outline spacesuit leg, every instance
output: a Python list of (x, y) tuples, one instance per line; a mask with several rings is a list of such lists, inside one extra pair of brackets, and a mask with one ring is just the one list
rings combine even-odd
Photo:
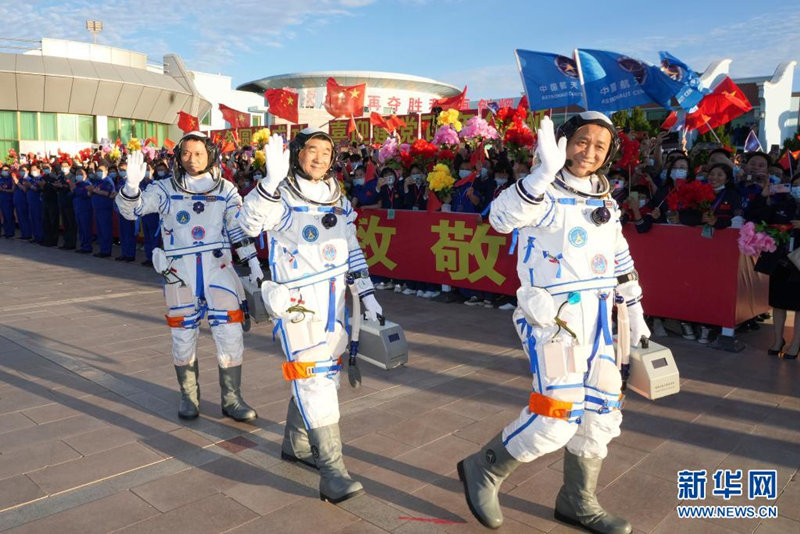
[(177, 377), (181, 392), (181, 398), (179, 406), (179, 417), (186, 419), (195, 419), (199, 414), (199, 400), (200, 392), (198, 382), (198, 368), (196, 356), (196, 343), (198, 335), (199, 317), (200, 313), (193, 293), (189, 287), (181, 287), (176, 284), (170, 284), (165, 287), (165, 295), (168, 308), (167, 320), (171, 330), (172, 342), (172, 354)]

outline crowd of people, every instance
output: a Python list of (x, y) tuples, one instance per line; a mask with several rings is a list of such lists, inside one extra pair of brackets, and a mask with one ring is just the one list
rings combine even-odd
[[(637, 140), (635, 158), (628, 155), (608, 172), (614, 197), (623, 210), (623, 224), (632, 224), (640, 234), (650, 231), (653, 224), (679, 224), (717, 229), (740, 226), (746, 221), (791, 225), (796, 231), (800, 226), (800, 174), (780, 165), (793, 160), (759, 151), (745, 153), (720, 145), (710, 150), (663, 149), (666, 133)], [(152, 265), (152, 250), (161, 242), (157, 216), (145, 215), (135, 222), (125, 220), (114, 207), (114, 198), (124, 185), (127, 172), (127, 147), (120, 145), (117, 159), (111, 159), (101, 146), (75, 157), (60, 153), (51, 156), (10, 154), (0, 171), (0, 206), (2, 213), (2, 233), (5, 238), (17, 237), (36, 243), (103, 258), (112, 256), (112, 243), (121, 245), (116, 261), (134, 262), (139, 234), (146, 255), (142, 265)], [(440, 148), (431, 160), (409, 159), (398, 151), (388, 158), (384, 149), (393, 137), (382, 145), (371, 145), (355, 140), (341, 141), (333, 170), (355, 209), (436, 210), (487, 215), (491, 203), (501, 192), (529, 173), (532, 146), (520, 148), (501, 136), (477, 144), (464, 141)], [(800, 327), (788, 343), (782, 338), (786, 311), (800, 309), (800, 273), (784, 259), (794, 245), (794, 239), (774, 253), (764, 254), (757, 268), (770, 276), (770, 305), (775, 308), (775, 341), (769, 352), (796, 355), (800, 348)], [(517, 306), (514, 297), (411, 280), (374, 278), (376, 288), (439, 301), (511, 310)], [(243, 198), (265, 175), (264, 163), (256, 146), (246, 146), (221, 155), (222, 176), (235, 184)], [(172, 152), (164, 148), (150, 152), (143, 188), (153, 181), (170, 178), (174, 166)], [(434, 164), (444, 162), (453, 173), (454, 185), (445, 199), (437, 198), (432, 209), (431, 197), (441, 196), (428, 188), (427, 176)], [(704, 207), (676, 205), (675, 191), (692, 182), (708, 184), (714, 195)], [(683, 322), (680, 331), (684, 338), (708, 344), (713, 334), (713, 326)], [(652, 317), (654, 336), (667, 336), (662, 320)], [(745, 322), (742, 329), (757, 329), (764, 316)]]

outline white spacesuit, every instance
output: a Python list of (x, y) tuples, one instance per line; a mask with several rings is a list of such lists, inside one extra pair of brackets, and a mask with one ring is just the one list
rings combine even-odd
[(375, 298), (364, 255), (356, 238), (355, 211), (343, 195), (336, 179), (328, 175), (335, 155), (334, 143), (327, 133), (308, 129), (296, 135), (287, 152), (279, 135), (273, 136), (266, 148), (267, 175), (246, 198), (240, 217), (241, 226), (248, 235), (255, 236), (267, 231), (271, 280), (261, 285), (262, 298), (275, 324), (273, 333), (280, 341), (286, 360), (283, 366), (284, 377), (291, 382), (293, 397), (289, 404), (282, 458), (292, 461), (299, 461), (321, 470), (320, 495), (325, 500), (339, 502), (363, 492), (361, 484), (350, 479), (341, 457), (341, 444), (338, 426), (339, 412), (337, 391), (342, 363), (341, 357), (347, 347), (345, 304), (346, 276), (353, 278), (368, 315), (374, 318), (382, 311)]
[(131, 220), (148, 213), (159, 213), (164, 249), (154, 249), (153, 258), (154, 269), (165, 277), (164, 291), (168, 309), (166, 319), (172, 333), (172, 355), (182, 394), (179, 412), (180, 418), (191, 419), (199, 415), (198, 365), (195, 352), (200, 320), (207, 315), (217, 350), (223, 414), (239, 421), (250, 421), (258, 415), (242, 398), (240, 393), (243, 344), (242, 324), (246, 316), (241, 305), (244, 299), (242, 285), (234, 269), (231, 251), (232, 242), (240, 261), (249, 263), (253, 280), (263, 278), (253, 241), (244, 234), (237, 221), (242, 200), (232, 182), (221, 179), (217, 161), (217, 149), (203, 133), (191, 132), (183, 137), (175, 148), (175, 167), (172, 179), (153, 182), (145, 191), (140, 192), (139, 185), (145, 166), (141, 152), (134, 152), (129, 156), (127, 181), (116, 201), (122, 216)]
[(541, 164), (513, 187), (500, 194), (491, 206), (490, 223), (500, 233), (518, 232), (518, 307), (513, 316), (514, 325), (530, 363), (533, 385), (529, 402), (520, 415), (483, 449), (457, 465), (471, 510), (484, 525), (495, 529), (503, 523), (497, 493), (501, 482), (522, 462), (528, 462), (565, 446), (564, 485), (556, 501), (556, 518), (598, 532), (630, 532), (630, 524), (603, 511), (593, 494), (608, 442), (619, 435), (622, 381), (612, 344), (611, 315), (616, 295), (622, 296), (629, 311), (632, 341), (649, 336), (640, 303), (641, 295), (638, 279), (619, 220), (619, 209), (610, 196), (608, 183), (604, 175), (617, 150), (617, 133), (609, 119), (597, 112), (585, 112), (575, 116), (559, 128), (560, 139), (557, 144), (549, 118), (542, 122), (537, 151)]

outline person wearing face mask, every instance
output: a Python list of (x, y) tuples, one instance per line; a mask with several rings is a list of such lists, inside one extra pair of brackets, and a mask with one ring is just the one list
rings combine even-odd
[(41, 246), (52, 247), (58, 245), (59, 228), (58, 183), (58, 178), (49, 163), (42, 166), (42, 206), (43, 212), (42, 221), (44, 238)]
[[(148, 213), (140, 217), (144, 244), (145, 260), (141, 262), (141, 265), (151, 267), (153, 266), (152, 259), (154, 249), (159, 246), (160, 240), (159, 213)], [(140, 185), (140, 189), (144, 191), (153, 186), (154, 182), (152, 168), (148, 165), (145, 171), (145, 175)]]
[(112, 251), (113, 229), (114, 199), (116, 195), (116, 188), (107, 163), (101, 162), (97, 167), (95, 178), (96, 182), (91, 196), (91, 200), (97, 233), (99, 251), (93, 255), (100, 258), (110, 257)]
[(42, 222), (43, 213), (42, 202), (42, 186), (43, 182), (40, 168), (38, 164), (31, 164), (27, 179), (29, 185), (27, 192), (27, 196), (29, 211), (29, 215), (32, 233), (32, 242), (42, 244), (44, 237)]
[(691, 160), (686, 156), (681, 153), (671, 153), (668, 157), (667, 163), (664, 170), (665, 176), (662, 184), (653, 195), (652, 202), (658, 206), (664, 213), (665, 217), (665, 221), (671, 224), (679, 224), (679, 216), (677, 212), (667, 212), (667, 210), (663, 209), (666, 204), (666, 198), (672, 190), (684, 184), (693, 181), (695, 178), (692, 168)]
[(474, 169), (467, 156), (459, 161), (459, 155), (456, 161), (458, 169), (458, 174), (456, 178), (456, 184), (460, 181), (467, 179), (474, 178), (471, 182), (469, 181), (460, 186), (453, 188), (451, 204), (451, 211), (458, 213), (479, 213), (482, 211), (481, 204), (481, 198), (475, 185), (479, 175), (479, 171)]
[[(116, 261), (122, 261), (130, 263), (135, 261), (136, 247), (136, 236), (140, 221), (138, 217), (131, 220), (127, 218), (117, 209), (117, 214), (120, 246), (121, 250), (120, 255), (115, 258)], [(124, 187), (127, 177), (127, 163), (122, 163), (118, 166), (117, 189), (118, 193)], [(119, 203), (115, 204), (118, 208)]]
[(13, 195), (15, 213), (20, 230), (20, 239), (31, 241), (31, 230), (29, 208), (27, 197), (27, 191), (29, 187), (29, 183), (27, 179), (27, 167), (20, 167), (16, 172), (11, 174), (16, 186)]
[(241, 262), (249, 264), (251, 282), (256, 285), (264, 276), (257, 257), (254, 242), (245, 235), (239, 223), (241, 199), (233, 183), (222, 178), (217, 146), (202, 132), (189, 132), (176, 143), (172, 179), (152, 182), (143, 192), (140, 186), (147, 170), (141, 150), (129, 153), (126, 179), (115, 202), (121, 213), (129, 222), (148, 213), (159, 213), (165, 248), (153, 251), (154, 269), (164, 277), (167, 320), (172, 336), (172, 357), (181, 393), (178, 416), (183, 419), (196, 419), (199, 415), (199, 373), (196, 349), (200, 321), (207, 316), (217, 353), (222, 415), (238, 421), (251, 421), (257, 418), (256, 411), (245, 402), (241, 394), (244, 311), (242, 305), (244, 290), (233, 266), (232, 247)]
[[(501, 484), (518, 466), (564, 447), (563, 486), (556, 497), (555, 516), (559, 521), (580, 526), (594, 532), (624, 534), (631, 533), (631, 523), (604, 510), (597, 500), (596, 487), (609, 442), (620, 433), (622, 380), (617, 366), (611, 333), (611, 310), (616, 299), (628, 309), (632, 345), (651, 335), (644, 320), (638, 276), (619, 222), (620, 211), (610, 196), (610, 187), (605, 175), (620, 145), (617, 131), (610, 119), (599, 112), (587, 111), (571, 117), (555, 132), (549, 116), (542, 118), (535, 161), (530, 173), (500, 194), (492, 204), (489, 220), (494, 229), (501, 233), (519, 232), (517, 271), (521, 285), (517, 293), (519, 305), (511, 320), (530, 362), (533, 389), (529, 402), (515, 419), (478, 452), (456, 465), (470, 510), (485, 527), (499, 528), (504, 520), (498, 496)], [(556, 320), (569, 325), (569, 333)]]
[(341, 357), (347, 348), (348, 335), (344, 327), (346, 276), (351, 278), (368, 317), (372, 322), (382, 315), (382, 309), (376, 300), (365, 257), (356, 236), (356, 213), (342, 192), (333, 172), (336, 150), (334, 141), (325, 131), (308, 128), (297, 134), (286, 151), (281, 137), (275, 134), (266, 146), (266, 176), (246, 198), (239, 217), (241, 226), (248, 235), (257, 236), (266, 230), (270, 253), (271, 280), (261, 284), (261, 293), (267, 308), (276, 325), (275, 331), (287, 360), (283, 365), (284, 378), (291, 383), (292, 397), (289, 403), (281, 457), (288, 461), (299, 462), (318, 469), (320, 474), (320, 498), (335, 504), (365, 492), (362, 485), (351, 478), (344, 464), (339, 423), (338, 389), (342, 362)]
[(58, 201), (59, 213), (63, 230), (63, 240), (62, 244), (59, 248), (65, 250), (75, 250), (77, 242), (77, 225), (73, 203), (74, 195), (73, 191), (74, 185), (76, 179), (72, 167), (68, 161), (61, 161), (60, 166), (61, 173), (56, 183), (58, 188)]
[(751, 202), (762, 194), (764, 184), (769, 185), (769, 174), (768, 170), (771, 163), (771, 159), (765, 152), (751, 152), (746, 155), (746, 160), (744, 174), (744, 179), (737, 184), (742, 201), (742, 208), (747, 211)]
[(716, 196), (709, 211), (703, 213), (693, 209), (683, 209), (679, 211), (679, 217), (680, 223), (689, 226), (698, 226), (702, 224), (707, 224), (718, 229), (730, 227), (732, 218), (742, 213), (741, 198), (733, 183), (732, 167), (725, 163), (717, 163), (710, 166), (707, 175), (708, 182), (713, 188)]
[(360, 166), (353, 171), (353, 187), (349, 195), (354, 207), (368, 209), (380, 207), (380, 201), (377, 191), (372, 183), (367, 184), (366, 179), (366, 167)]
[(403, 203), (404, 209), (415, 210), (426, 210), (427, 204), (424, 195), (426, 189), (425, 184), (426, 175), (424, 175), (421, 168), (416, 165), (412, 165), (409, 170), (409, 176), (404, 180), (403, 193)]
[[(791, 225), (789, 242), (778, 244), (775, 252), (761, 252), (754, 270), (769, 275), (769, 304), (773, 309), (773, 341), (767, 351), (767, 355), (796, 361), (800, 347), (800, 272), (786, 256), (800, 245), (800, 175), (795, 174), (789, 193), (782, 193), (779, 189), (767, 187), (750, 205), (749, 216), (752, 220), (769, 224), (778, 224)], [(785, 328), (788, 311), (795, 311), (791, 335), (786, 335)]]
[(93, 187), (89, 181), (86, 171), (82, 168), (78, 168), (75, 173), (75, 180), (72, 185), (73, 199), (73, 206), (77, 224), (78, 234), (80, 245), (76, 252), (83, 254), (88, 254), (92, 252), (92, 226), (93, 214), (91, 196)]
[(403, 205), (403, 197), (402, 195), (403, 181), (398, 179), (396, 171), (390, 167), (384, 167), (380, 173), (376, 186), (380, 208), (385, 209), (401, 209)]
[(0, 212), (2, 215), (2, 226), (3, 236), (8, 239), (14, 238), (15, 233), (14, 210), (14, 204), (13, 200), (15, 191), (17, 187), (11, 175), (10, 167), (4, 164), (0, 170)]

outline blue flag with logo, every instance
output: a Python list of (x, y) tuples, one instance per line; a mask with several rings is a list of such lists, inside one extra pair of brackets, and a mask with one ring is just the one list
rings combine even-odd
[(583, 98), (577, 66), (573, 58), (555, 54), (517, 49), (515, 52), (524, 88), (528, 98), (530, 109), (537, 110), (575, 105), (583, 106)]
[(690, 110), (699, 103), (703, 96), (709, 92), (709, 88), (703, 88), (700, 83), (700, 80), (696, 73), (683, 62), (666, 51), (660, 51), (661, 71), (670, 78), (675, 81), (682, 84), (685, 87), (675, 97), (677, 102), (680, 107), (686, 110)]
[(751, 129), (749, 132), (744, 144), (744, 152), (750, 152), (761, 151), (762, 149), (760, 142), (755, 132)]
[(667, 109), (673, 108), (673, 98), (683, 89), (683, 85), (666, 76), (659, 68), (630, 57), (610, 51), (578, 49), (578, 65), (582, 78), (588, 109), (604, 112), (611, 112), (655, 102)]

